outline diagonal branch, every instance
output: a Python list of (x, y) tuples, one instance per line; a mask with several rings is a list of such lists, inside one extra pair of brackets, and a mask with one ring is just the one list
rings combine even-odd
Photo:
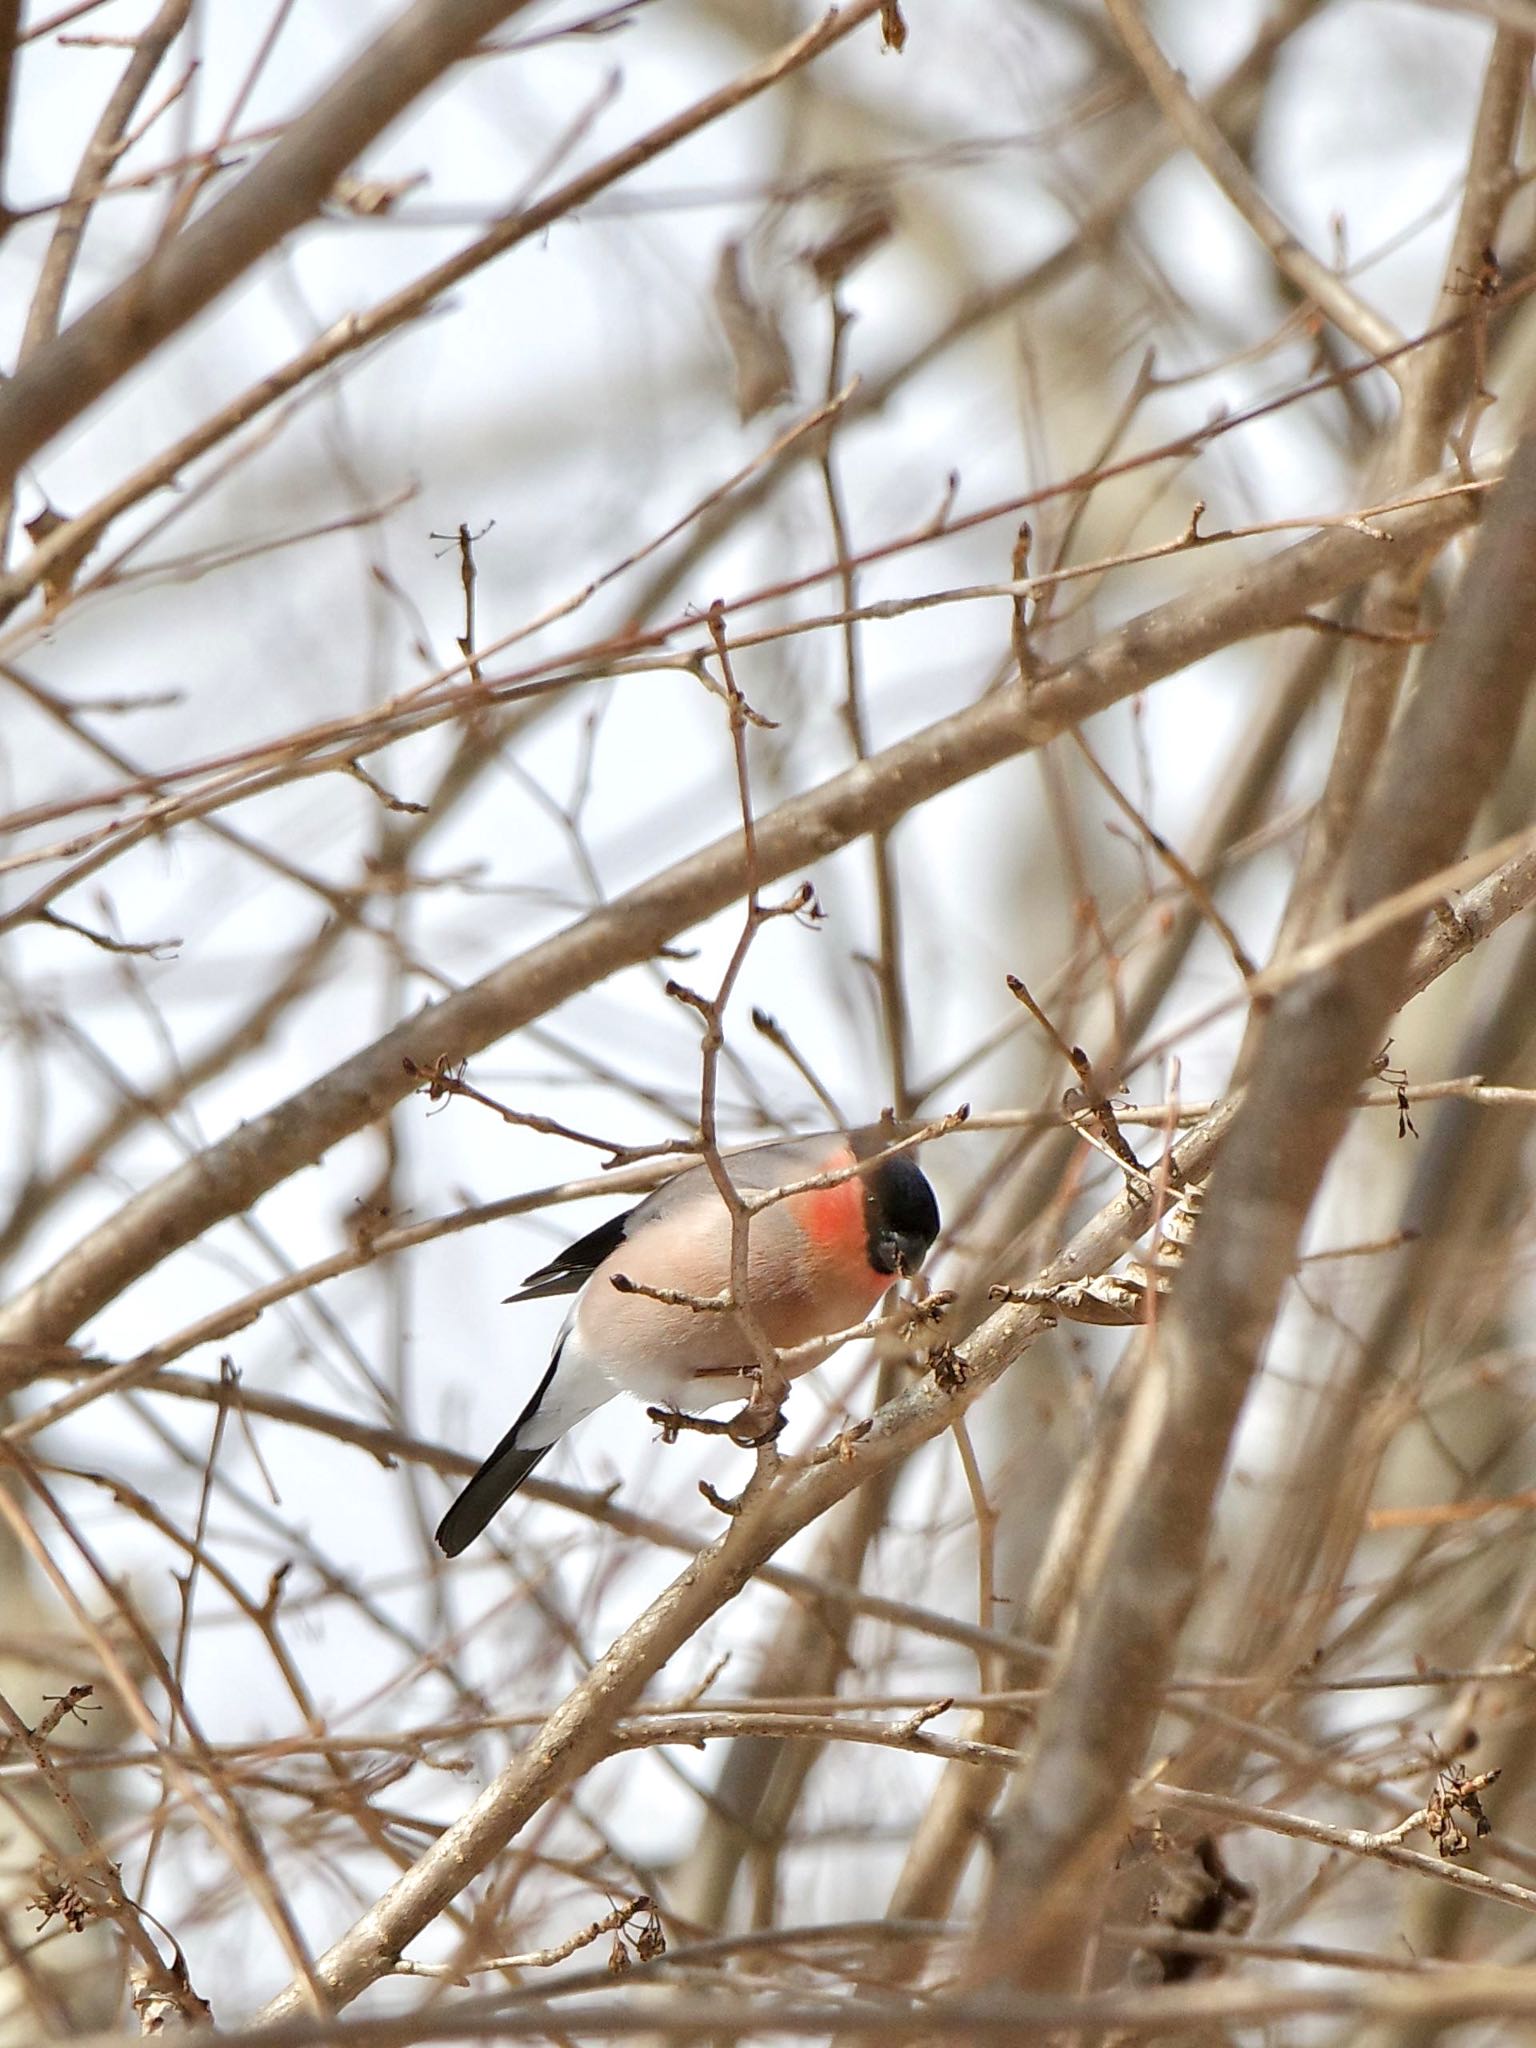
[[(7, 617), (33, 588), (91, 550), (107, 527), (125, 511), (175, 479), (197, 459), (338, 362), (395, 333), (482, 267), (543, 231), (631, 173), (775, 85), (847, 36), (878, 8), (879, 0), (852, 0), (751, 67), (527, 205), (515, 206), (472, 242), (363, 311), (337, 321), (300, 353), (234, 398), (76, 516), (46, 534), (19, 566), (0, 576), (0, 618)], [(793, 437), (769, 452), (776, 461), (797, 444)]]
[[(265, 1114), (245, 1124), (124, 1205), (0, 1312), (0, 1344), (62, 1342), (120, 1291), (213, 1224), (250, 1208), (264, 1193), (382, 1115), (416, 1085), (404, 1061), (424, 1067), (468, 1057), (624, 967), (647, 960), (678, 935), (737, 900), (745, 881), (739, 830), (624, 894), (464, 989), (415, 1015)], [(1382, 542), (1346, 527), (1330, 530), (1220, 583), (1194, 590), (1128, 623), (1040, 682), (1008, 686), (777, 807), (757, 822), (757, 874), (764, 885), (892, 823), (920, 804), (1237, 640), (1281, 629), (1372, 574)], [(1406, 555), (1438, 547), (1477, 516), (1475, 495), (1437, 495), (1377, 523)]]
[(415, 0), (285, 132), (260, 161), (217, 203), (56, 338), (44, 343), (0, 389), (0, 479), (6, 480), (128, 371), (186, 325), (282, 240), (314, 216), (342, 172), (453, 64), (472, 54), (485, 35), (528, 5), (528, 0)]
[[(1269, 204), (1245, 164), (1164, 53), (1146, 23), (1139, 0), (1105, 0), (1113, 22), (1168, 121), (1268, 251), (1278, 270), (1368, 356), (1392, 357), (1403, 346), (1396, 328), (1355, 292), (1346, 281), (1310, 252)], [(1401, 365), (1391, 365), (1394, 375), (1402, 375)]]
[[(1252, 1077), (1215, 1176), (1211, 1205), (1133, 1392), (1090, 1552), (1097, 1564), (1083, 1595), (1072, 1647), (1042, 1712), (1031, 1764), (1004, 1809), (1003, 1848), (974, 1963), (975, 1977), (1044, 1987), (1075, 1984), (1094, 1916), (1087, 1908), (1113, 1855), (1203, 1563), (1209, 1520), (1235, 1429), (1290, 1273), (1305, 1220), (1401, 988), (1415, 932), (1402, 923), (1287, 989), (1264, 1018)], [(1527, 567), (1536, 544), (1536, 431), (1522, 440), (1410, 704), (1380, 764), (1346, 858), (1344, 901), (1367, 911), (1454, 858), (1505, 765), (1536, 668), (1536, 589)]]
[[(858, 1441), (783, 1464), (781, 1481), (748, 1497), (723, 1535), (699, 1555), (594, 1665), (560, 1707), (473, 1803), (314, 1966), (326, 1992), (343, 2005), (391, 1969), (400, 1953), (498, 1854), (544, 1805), (611, 1750), (613, 1722), (633, 1704), (650, 1678), (793, 1537), (861, 1485), (866, 1485), (946, 1429), (1051, 1325), (1048, 1309), (1010, 1304), (992, 1314), (967, 1345), (963, 1372), (944, 1381), (931, 1373), (880, 1409)], [(1405, 1001), (1536, 894), (1536, 858), (1510, 878), (1488, 878), (1456, 929), (1421, 944), (1394, 986)], [(1103, 1270), (1150, 1222), (1156, 1198), (1125, 1190), (1088, 1223), (1042, 1278), (1044, 1285)], [(1234, 1120), (1236, 1105), (1228, 1102), (1178, 1145), (1172, 1158), (1182, 1177), (1203, 1179)], [(295, 1985), (259, 2015), (270, 2022), (302, 2010), (302, 1990)]]
[(156, 17), (135, 41), (131, 57), (114, 91), (110, 94), (82, 156), (68, 196), (58, 215), (29, 309), (17, 361), (23, 364), (56, 336), (65, 295), (72, 279), (89, 215), (123, 149), (129, 122), (155, 73), (186, 24), (192, 0), (164, 0)]

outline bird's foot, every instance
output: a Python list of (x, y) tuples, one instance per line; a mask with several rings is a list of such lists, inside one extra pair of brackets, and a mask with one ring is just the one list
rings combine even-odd
[(734, 1441), (745, 1448), (760, 1449), (772, 1443), (782, 1432), (787, 1423), (784, 1407), (788, 1392), (788, 1382), (780, 1372), (769, 1373), (758, 1367), (753, 1372), (754, 1391), (745, 1405), (728, 1421), (727, 1428)]
[(683, 1431), (727, 1437), (742, 1448), (759, 1449), (771, 1444), (786, 1427), (784, 1401), (789, 1385), (779, 1374), (770, 1379), (758, 1369), (751, 1376), (755, 1384), (751, 1397), (733, 1416), (721, 1420), (693, 1415), (673, 1407), (648, 1406), (647, 1417), (660, 1427), (664, 1444), (674, 1444)]
[(661, 1428), (663, 1443), (674, 1444), (685, 1430), (707, 1435), (734, 1436), (735, 1418), (724, 1420), (695, 1416), (674, 1408), (649, 1406), (646, 1411), (649, 1419)]
[(785, 1427), (787, 1419), (780, 1408), (767, 1409), (750, 1400), (735, 1416), (725, 1419), (695, 1416), (676, 1409), (653, 1406), (647, 1408), (647, 1417), (661, 1429), (663, 1442), (670, 1445), (685, 1431), (715, 1436), (726, 1436), (743, 1448), (759, 1448), (775, 1440)]
[(773, 1443), (786, 1427), (787, 1419), (781, 1407), (759, 1407), (755, 1400), (750, 1402), (724, 1425), (727, 1432), (738, 1445), (744, 1448), (757, 1449)]

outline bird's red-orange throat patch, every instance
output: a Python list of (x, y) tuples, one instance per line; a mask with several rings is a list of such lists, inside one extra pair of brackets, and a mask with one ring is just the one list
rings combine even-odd
[[(788, 1207), (816, 1247), (835, 1253), (839, 1258), (869, 1266), (868, 1237), (865, 1218), (865, 1187), (862, 1179), (855, 1177), (831, 1186), (788, 1199)], [(817, 1170), (825, 1172), (842, 1170), (855, 1164), (853, 1154), (843, 1147), (823, 1160)]]

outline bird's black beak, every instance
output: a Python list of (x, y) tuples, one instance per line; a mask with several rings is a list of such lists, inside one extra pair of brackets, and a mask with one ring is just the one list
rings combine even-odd
[(930, 1239), (914, 1233), (890, 1232), (882, 1235), (879, 1241), (880, 1269), (902, 1277), (910, 1277), (921, 1270), (930, 1248)]

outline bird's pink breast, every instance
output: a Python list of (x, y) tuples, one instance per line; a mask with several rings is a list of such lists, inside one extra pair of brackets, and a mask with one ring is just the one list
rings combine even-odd
[[(750, 1343), (734, 1318), (621, 1292), (612, 1285), (613, 1275), (706, 1299), (724, 1293), (730, 1282), (731, 1220), (723, 1204), (712, 1190), (682, 1211), (662, 1214), (617, 1248), (592, 1276), (578, 1307), (575, 1326), (582, 1352), (619, 1383), (645, 1398), (710, 1403), (746, 1394), (746, 1382), (732, 1379), (754, 1365)], [(861, 1321), (891, 1282), (869, 1267), (863, 1216), (862, 1183), (855, 1180), (776, 1204), (752, 1217), (749, 1244), (752, 1309), (770, 1343), (781, 1350)], [(841, 1152), (813, 1171), (852, 1162)], [(708, 1376), (690, 1392), (689, 1381)]]

